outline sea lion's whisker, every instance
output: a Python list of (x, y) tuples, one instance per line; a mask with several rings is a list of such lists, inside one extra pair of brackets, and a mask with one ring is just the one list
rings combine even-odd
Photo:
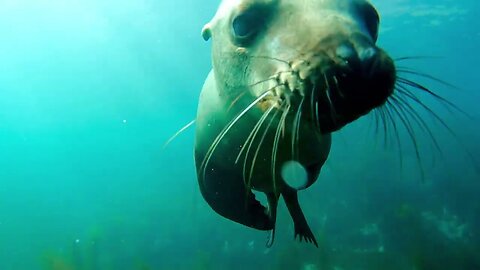
[(406, 60), (412, 60), (429, 59), (439, 59), (442, 57), (434, 56), (406, 56), (408, 57), (404, 57), (394, 58), (393, 60), (394, 62), (398, 62)]
[(311, 108), (310, 109), (312, 122), (315, 118), (315, 116), (314, 112), (315, 108), (314, 107), (315, 99), (314, 101), (315, 97), (316, 84), (313, 84), (311, 96), (310, 105)]
[(183, 132), (190, 127), (197, 121), (195, 119), (191, 121), (186, 125), (179, 130), (171, 137), (167, 140), (163, 147), (164, 149), (177, 137)]
[[(233, 107), (245, 94), (249, 93), (249, 92), (248, 88), (247, 90), (243, 91), (238, 95), (237, 96), (231, 103), (227, 109), (227, 112), (229, 112)], [(248, 87), (253, 87), (269, 81), (274, 79), (273, 76), (264, 80), (261, 80), (255, 83), (248, 85)], [(274, 88), (278, 86), (279, 85), (272, 87)]]
[(290, 66), (290, 63), (287, 61), (277, 58), (268, 56), (254, 55), (248, 55), (247, 57), (251, 58), (255, 58), (271, 60), (280, 62), (285, 64), (289, 66)]
[(302, 98), (298, 107), (298, 108), (297, 112), (293, 121), (292, 134), (292, 140), (291, 144), (292, 150), (292, 160), (295, 159), (295, 145), (299, 146), (298, 145), (298, 135), (300, 126), (302, 110), (303, 105), (305, 98), (306, 97), (302, 97)]
[(379, 116), (380, 118), (378, 110), (375, 110), (375, 130), (376, 134), (377, 134), (381, 133), (379, 131)]
[(275, 135), (272, 152), (272, 162), (271, 167), (272, 171), (273, 191), (276, 195), (277, 190), (276, 183), (276, 164), (278, 148), (278, 144), (280, 139), (281, 131), (284, 127), (285, 123), (285, 120), (289, 112), (291, 105), (287, 104), (286, 108), (284, 110), (278, 125), (277, 124), (277, 129)]
[(374, 142), (374, 145), (377, 146), (377, 143), (381, 140), (380, 136), (384, 134), (381, 133), (381, 120), (380, 122), (381, 117), (380, 108), (382, 107), (377, 107), (373, 109), (374, 113), (375, 121), (375, 131), (374, 131), (377, 138)]
[[(235, 161), (235, 164), (237, 164), (243, 152), (247, 147), (245, 146), (250, 145), (251, 145), (258, 131), (263, 123), (275, 106), (275, 104), (271, 106), (267, 109), (267, 110), (257, 122), (244, 143), (239, 152)], [(247, 157), (248, 155), (248, 150), (246, 155)]]
[[(250, 188), (250, 177), (248, 181), (247, 182), (246, 175), (246, 165), (251, 148), (255, 140), (255, 138), (261, 127), (265, 121), (268, 116), (275, 107), (275, 103), (268, 108), (268, 109), (262, 116), (255, 126), (253, 131), (249, 134), (250, 142), (248, 143), (248, 147), (246, 151), (243, 166), (243, 176), (244, 182), (248, 188), (246, 189)], [(247, 142), (246, 142), (240, 152), (235, 163), (237, 163), (239, 158), (240, 158), (242, 152), (245, 148)]]
[[(290, 66), (290, 64), (288, 61), (278, 58), (269, 56), (261, 55), (255, 55), (243, 54), (243, 57), (254, 59), (256, 58), (261, 59), (276, 61)], [(218, 54), (223, 54), (222, 58), (233, 58), (238, 54), (231, 52), (223, 52)]]
[(388, 144), (388, 128), (386, 118), (386, 116), (383, 105), (382, 107), (379, 107), (378, 110), (382, 123), (383, 127), (384, 143), (385, 148)]
[[(282, 123), (281, 128), (281, 135), (282, 139), (285, 138), (286, 129), (286, 125)], [(290, 105), (289, 107), (288, 105), (287, 108), (288, 108), (287, 115), (288, 113), (291, 108), (291, 106), (289, 103), (289, 102), (286, 103), (289, 105)]]
[(330, 113), (331, 119), (333, 124), (336, 125), (337, 114), (331, 98), (331, 93), (330, 95), (331, 89), (329, 88), (327, 88), (326, 95), (327, 99), (330, 109)]
[(242, 97), (246, 94), (248, 93), (248, 91), (244, 91), (238, 95), (231, 103), (227, 109), (226, 111), (229, 112), (233, 107), (240, 99)]
[(403, 154), (400, 137), (399, 134), (396, 121), (395, 122), (394, 116), (390, 107), (394, 106), (396, 105), (392, 104), (388, 99), (386, 102), (389, 106), (386, 106), (386, 111), (392, 125), (394, 129), (394, 134), (396, 139), (397, 145), (399, 152), (400, 168), (403, 168)]
[(441, 122), (442, 125), (447, 126), (447, 125), (441, 118), (438, 114), (437, 114), (430, 108), (424, 103), (407, 88), (404, 86), (400, 84), (397, 84), (396, 87), (397, 91), (414, 101), (422, 107), (428, 112), (437, 120), (440, 122)]
[[(369, 127), (366, 129), (370, 131), (372, 127), (375, 123), (374, 122), (376, 116), (375, 116), (377, 112), (376, 113), (376, 108), (373, 108), (370, 113), (369, 112), (366, 116), (370, 121), (368, 122), (368, 126)], [(376, 135), (375, 132), (374, 134)]]
[[(409, 84), (405, 84), (399, 83), (395, 86), (399, 93), (400, 93), (406, 97), (413, 101), (419, 105), (442, 126), (448, 131), (464, 150), (467, 155), (477, 171), (480, 171), (480, 169), (477, 164), (473, 155), (463, 143), (453, 129), (436, 113), (429, 107), (424, 103), (413, 93), (407, 87), (409, 86), (413, 88), (419, 89), (415, 86)], [(471, 117), (467, 113), (460, 109), (452, 103), (454, 108), (455, 109), (468, 117)], [(442, 153), (438, 148), (442, 149), (436, 146), (436, 147), (440, 154)], [(435, 144), (439, 145), (438, 142)], [(444, 104), (443, 100), (439, 100), (443, 102)], [(448, 105), (452, 106), (449, 103)]]
[(301, 108), (299, 112), (297, 126), (296, 136), (297, 154), (297, 159), (299, 159), (299, 149), (301, 149), (297, 146), (299, 146), (300, 130), (300, 126), (302, 117), (303, 109), (303, 105), (305, 98), (306, 97), (303, 97), (299, 106)]
[(395, 98), (401, 103), (402, 103), (405, 109), (409, 109), (405, 111), (407, 111), (417, 123), (419, 127), (423, 127), (424, 131), (428, 134), (432, 141), (434, 145), (434, 146), (441, 155), (443, 155), (442, 151), (433, 133), (428, 125), (423, 118), (419, 116), (417, 111), (416, 111), (410, 103), (401, 96), (402, 94), (408, 97), (401, 89), (399, 91), (397, 88), (397, 90), (399, 94), (392, 96)]
[(251, 166), (249, 175), (248, 186), (250, 186), (251, 180), (253, 175), (254, 165), (255, 167), (257, 157), (259, 153), (260, 149), (272, 124), (274, 120), (277, 116), (279, 112), (283, 109), (285, 103), (283, 102), (282, 102), (279, 109), (275, 111), (274, 115), (273, 115), (265, 129), (260, 140), (258, 144), (251, 163)]
[[(429, 107), (426, 105), (408, 89), (405, 86), (401, 85), (397, 85), (396, 87), (401, 89), (405, 92), (402, 93), (407, 96), (426, 110), (441, 126), (443, 126), (464, 150), (470, 161), (475, 168), (476, 172), (480, 172), (480, 168), (477, 161), (476, 160), (472, 153), (465, 145), (452, 128), (437, 114)], [(467, 117), (469, 116), (467, 113)]]
[(480, 169), (477, 164), (473, 155), (464, 144), (463, 144), (458, 136), (452, 128), (448, 125), (446, 123), (443, 119), (430, 108), (422, 102), (421, 101), (421, 100), (408, 90), (405, 86), (401, 85), (396, 85), (397, 90), (400, 90), (402, 94), (403, 94), (418, 104), (426, 110), (436, 121), (448, 131), (464, 150), (475, 167), (477, 171), (480, 171)]
[(320, 128), (320, 120), (318, 110), (319, 110), (319, 106), (318, 102), (319, 101), (315, 102), (315, 108), (316, 122), (318, 127)]
[[(267, 82), (271, 80), (276, 80), (276, 77), (281, 74), (290, 72), (289, 70), (285, 70), (283, 71), (279, 71), (268, 78), (267, 79), (261, 80), (252, 84), (248, 85), (249, 87), (253, 87), (265, 82)], [(282, 85), (284, 84), (279, 84), (276, 86)]]
[[(251, 84), (247, 85), (245, 85), (249, 88), (256, 86), (269, 81), (274, 80), (277, 78), (275, 77), (283, 73), (290, 72), (288, 71), (280, 71), (278, 72), (266, 79), (261, 80)], [(240, 98), (246, 94), (249, 93), (249, 89), (244, 90), (246, 91), (241, 91), (241, 92), (232, 102), (228, 108), (227, 111), (229, 111)], [(274, 88), (284, 84), (278, 84), (275, 86), (271, 88)], [(241, 87), (243, 86), (238, 86)]]
[[(254, 87), (261, 84), (272, 80), (276, 80), (276, 77), (281, 74), (291, 72), (289, 71), (280, 71), (278, 72), (266, 79), (258, 81), (249, 85), (247, 85), (249, 88)], [(246, 90), (241, 92), (231, 103), (227, 109), (227, 112), (231, 110), (236, 103), (246, 94), (249, 93), (249, 89)], [(278, 83), (277, 85), (272, 87), (271, 90), (272, 90), (276, 87), (283, 85), (285, 85), (285, 83)]]
[(255, 105), (269, 94), (272, 89), (270, 89), (266, 91), (256, 99), (242, 111), (225, 127), (215, 139), (214, 141), (208, 150), (204, 159), (200, 167), (203, 172), (203, 179), (205, 179), (206, 168), (210, 159), (211, 159), (213, 153), (220, 142), (232, 127)]
[(428, 88), (420, 84), (405, 78), (399, 77), (397, 77), (397, 81), (401, 84), (409, 86), (423, 91), (427, 93), (438, 100), (442, 102), (440, 103), (443, 104), (448, 105), (447, 108), (452, 108), (470, 118), (470, 115), (464, 111), (452, 102), (441, 96), (437, 94)]
[(392, 106), (393, 109), (397, 114), (402, 123), (406, 129), (409, 136), (414, 147), (414, 149), (418, 165), (420, 170), (422, 182), (424, 182), (425, 178), (425, 174), (423, 166), (423, 163), (421, 159), (419, 149), (414, 130), (412, 129), (411, 124), (409, 120), (407, 115), (405, 114), (404, 110), (400, 110), (396, 108), (402, 108), (403, 104), (399, 103), (397, 99), (395, 97), (391, 97), (391, 100), (398, 106)]
[(417, 97), (405, 87), (402, 85), (396, 85), (396, 87), (397, 91), (398, 91), (412, 100), (422, 107), (435, 119), (445, 128), (453, 135), (456, 137), (456, 133), (449, 127), (443, 119), (430, 108), (425, 104)]
[(426, 78), (441, 84), (455, 89), (459, 89), (458, 87), (454, 85), (435, 77), (431, 75), (413, 70), (406, 68), (398, 68), (396, 69), (397, 73), (402, 73), (414, 75)]
[(325, 91), (327, 99), (329, 105), (331, 118), (332, 122), (335, 126), (337, 125), (336, 121), (337, 117), (337, 115), (333, 102), (331, 98), (331, 89), (327, 78), (325, 73), (323, 73), (326, 85), (326, 91)]
[(341, 98), (345, 98), (345, 96), (340, 86), (339, 85), (338, 79), (335, 74), (333, 77), (334, 82), (336, 86), (337, 92), (338, 90), (339, 95)]
[(294, 160), (295, 156), (295, 144), (296, 128), (298, 112), (299, 112), (301, 108), (299, 105), (297, 112), (294, 117), (293, 120), (291, 131), (291, 148), (292, 160)]
[[(432, 132), (426, 122), (419, 116), (417, 111), (409, 104), (407, 100), (397, 93), (394, 97), (398, 102), (402, 104), (402, 106), (398, 109), (402, 110), (412, 118), (418, 126), (418, 127), (422, 129), (423, 132), (428, 134), (430, 141), (435, 146), (433, 146), (438, 152), (443, 157), (443, 153), (435, 137), (434, 137)], [(435, 155), (432, 155), (432, 162), (435, 163)]]

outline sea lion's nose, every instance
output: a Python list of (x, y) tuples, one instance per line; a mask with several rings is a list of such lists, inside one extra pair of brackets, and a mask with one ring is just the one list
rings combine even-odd
[(360, 59), (362, 62), (367, 64), (367, 63), (372, 61), (372, 59), (374, 59), (377, 54), (377, 49), (373, 47), (369, 47), (361, 51), (359, 57), (360, 55)]
[(359, 53), (359, 57), (362, 68), (363, 71), (366, 76), (370, 77), (375, 71), (377, 61), (379, 52), (377, 48), (373, 47), (369, 47), (365, 49), (364, 49), (360, 52)]
[(343, 60), (346, 64), (350, 66), (358, 64), (359, 60), (357, 53), (354, 47), (350, 44), (345, 43), (337, 47), (336, 52), (337, 57)]
[(369, 77), (375, 71), (376, 63), (378, 59), (378, 55), (379, 53), (377, 48), (373, 46), (368, 46), (364, 48), (355, 48), (349, 44), (343, 44), (338, 46), (336, 50), (336, 56), (342, 60), (343, 60), (346, 65), (351, 69), (361, 72), (364, 76)]

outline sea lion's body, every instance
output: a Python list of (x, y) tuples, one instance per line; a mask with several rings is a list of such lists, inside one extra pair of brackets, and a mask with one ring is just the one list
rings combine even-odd
[[(198, 171), (199, 183), (203, 196), (219, 214), (233, 220), (248, 226), (263, 230), (272, 230), (275, 222), (263, 206), (258, 203), (245, 184), (244, 175), (244, 158), (235, 164), (238, 155), (242, 148), (247, 146), (245, 142), (250, 132), (262, 114), (259, 110), (248, 113), (228, 134), (228, 138), (221, 141), (208, 163), (208, 166), (203, 174), (201, 168), (210, 147), (221, 132), (238, 113), (238, 109), (229, 108), (230, 103), (220, 99), (221, 95), (216, 85), (213, 74), (211, 72), (205, 83), (200, 99), (200, 104), (208, 104), (208, 106), (200, 106), (196, 117), (197, 135), (195, 154)], [(252, 175), (250, 188), (267, 194), (270, 203), (269, 208), (274, 210), (280, 191), (294, 191), (285, 184), (281, 177), (281, 166), (276, 166), (275, 189), (272, 182), (274, 178), (271, 168), (271, 163), (274, 133), (266, 134), (264, 142), (261, 146), (252, 172), (250, 172), (251, 162), (247, 162), (248, 168), (245, 173)], [(331, 141), (330, 134), (321, 135), (320, 133), (304, 132), (300, 131), (298, 151), (301, 153), (299, 162), (306, 167), (311, 167), (308, 182), (308, 187), (315, 181), (323, 164), (328, 156)], [(281, 146), (278, 152), (277, 163), (281, 164), (292, 159), (291, 150)], [(292, 139), (289, 133), (278, 143), (284, 146)], [(301, 224), (302, 228), (309, 231), (305, 220), (305, 224)], [(250, 152), (256, 151), (257, 144), (251, 147)], [(295, 214), (300, 214), (302, 210), (298, 207)], [(278, 125), (274, 118), (272, 126)], [(305, 125), (302, 129), (309, 129)]]
[[(361, 0), (224, 0), (212, 21), (203, 30), (204, 39), (213, 39), (212, 52), (213, 68), (205, 82), (200, 98), (196, 124), (195, 158), (200, 189), (204, 198), (217, 213), (241, 224), (261, 230), (274, 230), (277, 204), (280, 195), (284, 198), (295, 225), (295, 235), (317, 244), (298, 203), (297, 190), (306, 188), (315, 182), (330, 151), (331, 133), (367, 113), (384, 102), (392, 92), (395, 72), (391, 59), (375, 45), (378, 26), (378, 16), (371, 5)], [(295, 189), (286, 184), (281, 173), (283, 164), (292, 160), (301, 164), (308, 176), (304, 185)], [(252, 190), (264, 192), (267, 196), (269, 205), (268, 210), (255, 199)]]

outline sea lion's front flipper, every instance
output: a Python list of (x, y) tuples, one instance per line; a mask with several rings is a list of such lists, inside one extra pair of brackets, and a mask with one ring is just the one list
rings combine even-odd
[[(236, 145), (232, 141), (238, 136), (231, 132), (227, 134), (230, 138), (225, 138), (221, 140), (222, 144), (213, 147), (220, 135), (228, 125), (232, 116), (227, 114), (227, 109), (230, 104), (223, 101), (225, 94), (218, 89), (213, 69), (209, 74), (206, 80), (200, 96), (199, 105), (196, 121), (195, 157), (198, 180), (199, 187), (203, 197), (212, 209), (219, 214), (224, 217), (249, 227), (261, 230), (270, 230), (274, 227), (266, 208), (257, 201), (254, 194), (250, 190), (246, 188), (242, 173), (238, 173), (237, 169), (232, 162), (232, 156), (237, 156), (237, 153), (229, 146)], [(223, 144), (227, 140), (233, 143)]]
[(238, 178), (219, 168), (207, 171), (205, 178), (199, 180), (199, 184), (202, 195), (213, 210), (224, 217), (244, 225), (250, 227), (260, 230), (272, 230), (274, 225), (274, 219), (273, 222), (267, 210), (255, 197), (251, 191), (246, 189), (243, 179)]
[(284, 199), (287, 206), (289, 212), (293, 220), (295, 233), (294, 235), (295, 239), (299, 236), (299, 240), (305, 239), (305, 241), (312, 242), (317, 248), (318, 245), (314, 235), (311, 230), (308, 224), (301, 208), (298, 201), (297, 191), (289, 187), (285, 187), (282, 191), (282, 195)]

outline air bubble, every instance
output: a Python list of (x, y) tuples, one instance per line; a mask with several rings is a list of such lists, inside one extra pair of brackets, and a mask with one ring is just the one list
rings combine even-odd
[(307, 184), (308, 177), (306, 169), (297, 161), (288, 161), (283, 164), (281, 172), (283, 179), (285, 182), (287, 184), (291, 187), (295, 189), (300, 189), (306, 186)]

